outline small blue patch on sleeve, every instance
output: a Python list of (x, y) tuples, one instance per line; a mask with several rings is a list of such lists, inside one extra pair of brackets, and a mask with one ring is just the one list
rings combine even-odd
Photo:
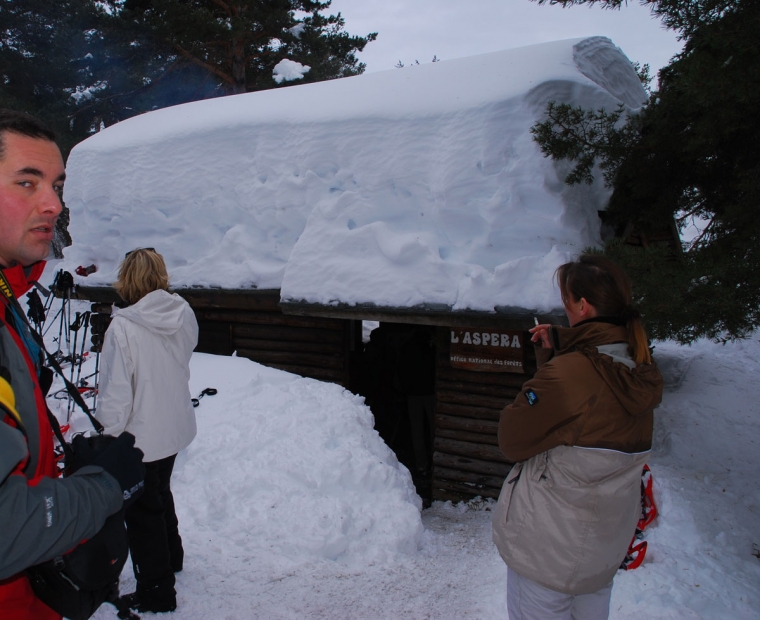
[(529, 405), (531, 406), (535, 405), (538, 401), (538, 397), (535, 392), (531, 389), (527, 389), (524, 393)]

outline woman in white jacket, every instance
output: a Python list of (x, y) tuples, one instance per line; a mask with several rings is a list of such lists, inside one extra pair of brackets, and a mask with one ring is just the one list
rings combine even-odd
[(177, 295), (168, 292), (169, 279), (163, 257), (152, 249), (139, 249), (128, 253), (121, 265), (114, 288), (129, 305), (126, 309), (114, 309), (112, 321), (105, 335), (101, 359), (100, 393), (97, 414), (107, 433), (116, 436), (126, 430), (135, 436), (137, 446), (144, 452), (146, 469), (145, 492), (126, 512), (130, 551), (137, 585), (136, 592), (125, 596), (127, 605), (139, 611), (164, 612), (176, 609), (175, 572), (182, 570), (184, 556), (170, 484), (176, 454), (190, 444), (196, 433), (196, 422), (189, 389), (189, 362), (198, 337), (197, 320), (187, 302)]

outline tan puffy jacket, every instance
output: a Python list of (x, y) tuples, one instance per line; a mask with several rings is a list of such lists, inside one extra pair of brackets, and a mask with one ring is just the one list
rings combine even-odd
[(642, 469), (651, 447), (654, 408), (661, 402), (662, 377), (654, 364), (635, 366), (627, 352), (627, 329), (598, 320), (571, 328), (553, 328), (555, 354), (524, 386), (520, 395), (502, 413), (499, 428), (499, 446), (507, 458), (518, 462), (506, 478), (493, 519), (493, 539), (503, 559), (515, 572), (553, 590), (573, 594), (591, 593), (609, 584), (624, 557), (633, 536), (640, 513), (640, 482)]

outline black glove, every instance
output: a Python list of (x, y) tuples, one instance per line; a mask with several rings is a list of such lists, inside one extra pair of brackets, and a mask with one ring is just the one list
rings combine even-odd
[(100, 452), (104, 451), (110, 443), (117, 439), (109, 435), (86, 436), (81, 434), (75, 436), (71, 443), (73, 454), (67, 458), (66, 465), (67, 474), (72, 474), (77, 470), (88, 465), (91, 465)]
[(127, 432), (123, 432), (119, 437), (109, 443), (107, 447), (90, 462), (101, 467), (118, 481), (124, 495), (124, 507), (131, 505), (142, 493), (144, 489), (145, 467), (142, 461), (143, 452), (134, 446), (135, 437)]
[(93, 464), (96, 458), (106, 450), (117, 438), (110, 435), (94, 435), (86, 436), (82, 433), (74, 437), (71, 443), (71, 450), (67, 452), (66, 459), (65, 475), (71, 475), (79, 469), (86, 466)]

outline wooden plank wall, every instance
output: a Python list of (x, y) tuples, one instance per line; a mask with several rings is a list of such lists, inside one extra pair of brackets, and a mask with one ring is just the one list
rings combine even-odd
[[(497, 499), (504, 479), (511, 467), (498, 448), (497, 431), (501, 410), (517, 396), (524, 382), (535, 374), (536, 367), (535, 356), (532, 345), (526, 348), (526, 374), (475, 372), (450, 367), (448, 338), (438, 338), (438, 343), (447, 342), (442, 347), (439, 343), (436, 364), (436, 397), (432, 492), (433, 500), (465, 501), (477, 496)], [(529, 343), (529, 334), (524, 341)]]
[[(246, 357), (262, 364), (304, 376), (337, 383), (346, 387), (350, 382), (350, 358), (352, 341), (357, 340), (356, 322), (347, 320), (284, 315), (279, 307), (279, 291), (268, 293), (263, 292), (244, 300), (231, 299), (212, 301), (201, 295), (186, 295), (196, 313), (200, 331), (197, 351), (229, 355), (236, 350), (238, 356)], [(361, 342), (361, 323), (358, 321), (358, 338)]]
[[(233, 291), (197, 288), (175, 290), (186, 299), (195, 312), (199, 325), (199, 341), (196, 351), (224, 355), (237, 354), (266, 365), (308, 377), (337, 383), (345, 387), (351, 385), (353, 368), (351, 363), (357, 343), (361, 344), (361, 321), (342, 319), (284, 315), (279, 305), (280, 290), (255, 290)], [(112, 287), (81, 287), (77, 287), (77, 298), (102, 303), (114, 303), (120, 299)]]

